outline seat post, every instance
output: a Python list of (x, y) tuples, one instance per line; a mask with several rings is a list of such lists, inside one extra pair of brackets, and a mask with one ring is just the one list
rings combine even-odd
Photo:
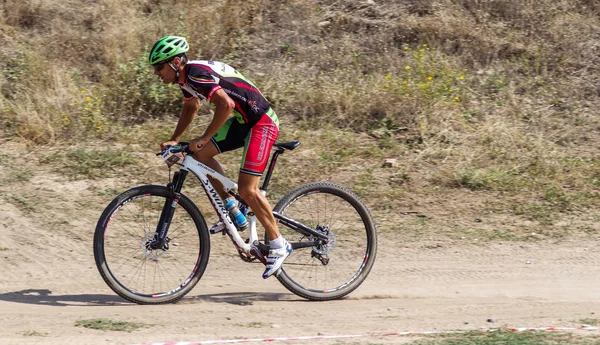
[(280, 155), (284, 152), (284, 148), (276, 147), (272, 156), (263, 184), (261, 188), (264, 194), (265, 193), (266, 193), (272, 174), (279, 155)]

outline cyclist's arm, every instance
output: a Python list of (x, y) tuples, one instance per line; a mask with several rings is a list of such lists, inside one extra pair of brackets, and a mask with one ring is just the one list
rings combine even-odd
[(186, 129), (191, 123), (195, 117), (201, 105), (200, 99), (194, 98), (192, 100), (184, 102), (180, 117), (177, 124), (176, 128), (170, 140), (179, 142), (181, 137)]
[(212, 95), (211, 102), (216, 105), (212, 121), (208, 126), (202, 136), (208, 140), (223, 126), (231, 114), (235, 106), (234, 102), (227, 94), (223, 89), (219, 89)]

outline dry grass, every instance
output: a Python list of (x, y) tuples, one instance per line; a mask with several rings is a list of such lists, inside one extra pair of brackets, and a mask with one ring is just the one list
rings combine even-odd
[[(333, 175), (368, 197), (396, 200), (406, 192), (427, 195), (458, 191), (510, 195), (509, 199), (488, 204), (487, 209), (550, 224), (561, 216), (556, 212), (571, 212), (597, 206), (600, 171), (596, 154), (599, 122), (594, 112), (600, 104), (600, 5), (594, 0), (485, 1), (471, 0), (410, 0), (399, 2), (344, 0), (277, 1), (273, 0), (195, 1), (61, 1), (42, 0), (25, 2), (5, 1), (1, 7), (0, 34), (3, 44), (0, 50), (0, 127), (5, 138), (43, 146), (88, 139), (149, 144), (169, 135), (167, 130), (157, 128), (155, 118), (171, 122), (181, 103), (178, 88), (161, 86), (145, 63), (147, 51), (156, 38), (166, 34), (186, 35), (192, 44), (191, 57), (224, 61), (236, 66), (257, 83), (283, 120), (283, 139), (299, 138), (317, 143), (301, 156), (281, 165), (293, 170), (301, 163), (303, 178), (293, 175), (299, 182)], [(398, 158), (398, 167), (380, 170), (382, 158)]]

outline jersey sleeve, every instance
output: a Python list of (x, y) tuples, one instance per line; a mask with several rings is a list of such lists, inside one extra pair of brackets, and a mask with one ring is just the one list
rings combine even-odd
[(195, 97), (187, 91), (183, 89), (180, 90), (182, 91), (184, 100), (187, 102), (193, 99)]
[(210, 101), (215, 92), (222, 88), (219, 84), (219, 77), (213, 73), (211, 73), (212, 71), (209, 67), (201, 65), (192, 65), (188, 73), (187, 78), (187, 82), (193, 86), (197, 90), (205, 97)]

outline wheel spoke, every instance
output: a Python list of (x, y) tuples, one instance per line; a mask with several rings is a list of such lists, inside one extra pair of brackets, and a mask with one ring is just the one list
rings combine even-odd
[[(373, 264), (376, 248), (376, 236), (375, 227), (368, 211), (357, 196), (342, 187), (328, 183), (315, 183), (302, 186), (289, 193), (276, 205), (275, 210), (285, 216), (308, 225), (329, 236), (330, 241), (327, 245), (295, 250), (283, 264), (284, 272), (278, 277), (288, 289), (301, 296), (313, 299), (330, 299), (342, 297), (356, 288), (367, 276)], [(315, 240), (301, 236), (299, 241), (297, 232), (282, 225), (279, 230), (284, 237), (297, 242)], [(364, 260), (368, 254), (369, 260)], [(323, 260), (318, 257), (320, 254)]]
[[(156, 241), (156, 232), (163, 208), (168, 199), (169, 192), (165, 187), (153, 186), (140, 187), (138, 193), (121, 201), (112, 207), (112, 211), (101, 218), (95, 234), (95, 253), (97, 265), (108, 285), (121, 296), (138, 303), (163, 303), (178, 299), (191, 290), (203, 273), (208, 259), (209, 247), (208, 231), (203, 218), (196, 210), (195, 217), (190, 209), (191, 201), (180, 199), (169, 227), (166, 244), (163, 248), (153, 249), (150, 245)], [(190, 277), (197, 277), (192, 284)], [(184, 289), (177, 289), (185, 283)]]

